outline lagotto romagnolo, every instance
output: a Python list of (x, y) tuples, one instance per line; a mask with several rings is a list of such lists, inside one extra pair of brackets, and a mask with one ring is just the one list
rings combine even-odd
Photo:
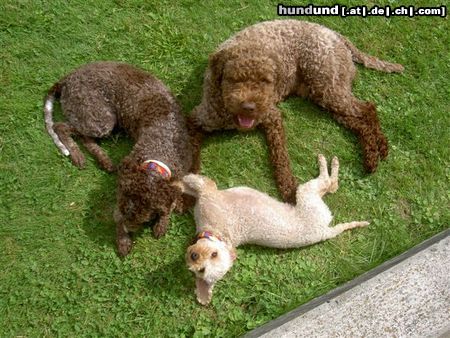
[[(82, 66), (55, 83), (46, 96), (44, 104), (45, 120), (48, 131), (55, 143), (64, 155), (70, 155), (73, 164), (81, 168), (85, 166), (85, 157), (71, 136), (77, 136), (88, 150), (97, 160), (102, 168), (110, 172), (116, 171), (112, 161), (96, 142), (97, 138), (105, 137), (111, 134), (114, 128), (119, 128), (125, 131), (135, 142), (131, 153), (124, 158), (118, 168), (117, 204), (114, 215), (117, 226), (117, 248), (121, 256), (127, 255), (132, 247), (131, 233), (137, 231), (145, 222), (153, 220), (155, 224), (153, 230), (156, 237), (160, 237), (166, 232), (171, 211), (175, 209), (182, 211), (188, 206), (179, 189), (170, 183), (174, 180), (179, 179), (193, 169), (193, 154), (185, 118), (178, 103), (165, 85), (158, 79), (149, 73), (130, 65), (116, 62), (96, 62)], [(65, 122), (53, 123), (53, 104), (56, 99), (60, 100)]]
[(198, 301), (205, 306), (211, 301), (213, 287), (231, 268), (236, 257), (236, 247), (243, 244), (251, 244), (279, 248), (295, 248), (309, 245), (335, 237), (345, 230), (368, 225), (367, 221), (356, 221), (339, 224), (333, 227), (329, 226), (332, 220), (332, 213), (321, 198), (327, 193), (334, 193), (338, 188), (338, 172), (339, 166), (338, 159), (334, 156), (331, 166), (331, 176), (328, 172), (326, 158), (322, 155), (318, 155), (320, 173), (318, 177), (298, 186), (296, 193), (296, 206), (280, 202), (259, 191), (246, 187), (238, 187), (225, 190), (218, 190), (215, 183), (210, 179), (201, 175), (190, 174), (184, 177), (181, 182), (176, 183), (187, 193), (197, 198), (194, 212), (197, 230), (196, 242), (187, 248), (186, 261), (189, 268), (196, 275), (196, 293)]
[(278, 188), (284, 201), (294, 202), (297, 182), (291, 170), (281, 112), (277, 107), (278, 103), (290, 95), (295, 95), (307, 98), (331, 113), (333, 118), (356, 134), (362, 146), (365, 167), (368, 172), (374, 172), (380, 159), (384, 159), (388, 154), (388, 143), (381, 129), (374, 103), (360, 100), (352, 94), (352, 82), (356, 73), (354, 62), (360, 63), (369, 68), (387, 72), (403, 72), (403, 65), (387, 62), (366, 54), (355, 47), (347, 38), (336, 32), (318, 24), (297, 20), (276, 20), (259, 23), (246, 28), (222, 43), (210, 57), (204, 80), (202, 101), (191, 113), (190, 120), (199, 130), (197, 139), (201, 141), (202, 133), (222, 129), (250, 130), (256, 127), (261, 128), (265, 134)]

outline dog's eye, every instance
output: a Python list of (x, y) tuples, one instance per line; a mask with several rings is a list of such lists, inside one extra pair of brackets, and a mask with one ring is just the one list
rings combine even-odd
[(191, 255), (191, 257), (192, 261), (196, 261), (199, 257), (199, 256), (196, 252), (192, 252)]
[(218, 254), (217, 252), (213, 252), (211, 255), (212, 258), (216, 258)]

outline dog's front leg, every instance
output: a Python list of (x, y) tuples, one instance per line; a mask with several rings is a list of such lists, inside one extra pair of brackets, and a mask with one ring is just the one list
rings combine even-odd
[(158, 221), (156, 223), (153, 228), (153, 231), (155, 238), (159, 239), (161, 237), (167, 232), (169, 222), (170, 218), (170, 213), (162, 213), (164, 214), (160, 214)]
[(125, 257), (131, 251), (132, 245), (133, 244), (130, 235), (125, 226), (122, 222), (118, 222), (116, 228), (116, 240), (117, 248), (118, 252), (121, 257)]
[(132, 245), (132, 240), (125, 224), (125, 220), (123, 216), (120, 211), (116, 208), (114, 212), (114, 219), (116, 223), (116, 243), (118, 252), (121, 257), (125, 257), (131, 251)]
[(262, 128), (265, 133), (266, 138), (269, 149), (270, 159), (274, 168), (274, 174), (278, 189), (284, 201), (295, 204), (295, 197), (297, 186), (297, 181), (292, 172), (286, 145), (286, 138), (282, 120), (281, 113), (275, 106), (268, 115), (266, 119), (261, 124)]
[(177, 202), (176, 198), (177, 194), (176, 190), (173, 190), (173, 198), (172, 202), (169, 207), (165, 206), (158, 212), (159, 216), (158, 220), (157, 221), (153, 227), (153, 232), (155, 237), (158, 239), (164, 235), (167, 231), (171, 212), (175, 209)]

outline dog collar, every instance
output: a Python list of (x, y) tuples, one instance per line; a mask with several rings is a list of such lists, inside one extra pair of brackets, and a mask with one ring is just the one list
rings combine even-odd
[(205, 231), (197, 234), (196, 239), (197, 240), (203, 239), (204, 238), (214, 242), (222, 242), (222, 238), (218, 236), (212, 234), (212, 232), (206, 231)]
[(170, 179), (172, 174), (170, 169), (167, 165), (160, 161), (156, 160), (147, 160), (143, 162), (141, 166), (140, 166), (143, 171), (155, 171), (157, 172), (166, 179)]

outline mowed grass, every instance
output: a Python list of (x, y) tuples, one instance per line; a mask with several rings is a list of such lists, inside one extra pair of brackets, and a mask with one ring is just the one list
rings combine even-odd
[[(80, 171), (59, 153), (44, 129), (42, 99), (47, 89), (62, 76), (79, 65), (97, 60), (119, 60), (139, 66), (161, 78), (178, 97), (187, 114), (200, 101), (202, 78), (208, 55), (221, 42), (242, 28), (257, 22), (276, 18), (276, 2), (242, 1), (143, 1), (8, 1), (0, 3), (0, 337), (25, 336), (178, 336), (238, 336), (346, 282), (448, 227), (449, 221), (449, 147), (450, 67), (448, 19), (428, 17), (403, 18), (317, 17), (301, 18), (321, 23), (347, 36), (362, 50), (384, 59), (402, 63), (405, 67), (404, 74), (385, 74), (360, 67), (353, 91), (359, 98), (376, 102), (382, 127), (390, 143), (390, 155), (372, 176), (363, 172), (361, 152), (356, 137), (331, 119), (330, 115), (304, 100), (293, 97), (280, 105), (285, 117), (289, 151), (294, 173), (302, 183), (317, 175), (316, 154), (337, 155), (341, 161), (340, 190), (326, 199), (335, 216), (335, 221), (370, 220), (370, 227), (348, 232), (335, 239), (303, 249), (279, 250), (249, 246), (238, 249), (239, 259), (228, 275), (217, 284), (211, 306), (203, 307), (197, 303), (194, 294), (194, 279), (184, 265), (184, 253), (196, 230), (192, 215), (172, 215), (169, 233), (156, 241), (148, 228), (138, 235), (132, 253), (122, 261), (115, 253), (115, 225), (112, 217), (115, 201), (116, 176), (101, 171), (89, 155), (86, 169)], [(226, 132), (214, 135), (205, 142), (202, 154), (202, 172), (216, 180), (221, 188), (248, 185), (278, 197), (264, 139), (258, 131), (245, 134)], [(117, 163), (131, 149), (131, 143), (124, 135), (117, 135), (100, 143)], [(432, 6), (431, 2), (420, 1), (416, 6)], [(353, 0), (349, 5), (361, 4)]]

